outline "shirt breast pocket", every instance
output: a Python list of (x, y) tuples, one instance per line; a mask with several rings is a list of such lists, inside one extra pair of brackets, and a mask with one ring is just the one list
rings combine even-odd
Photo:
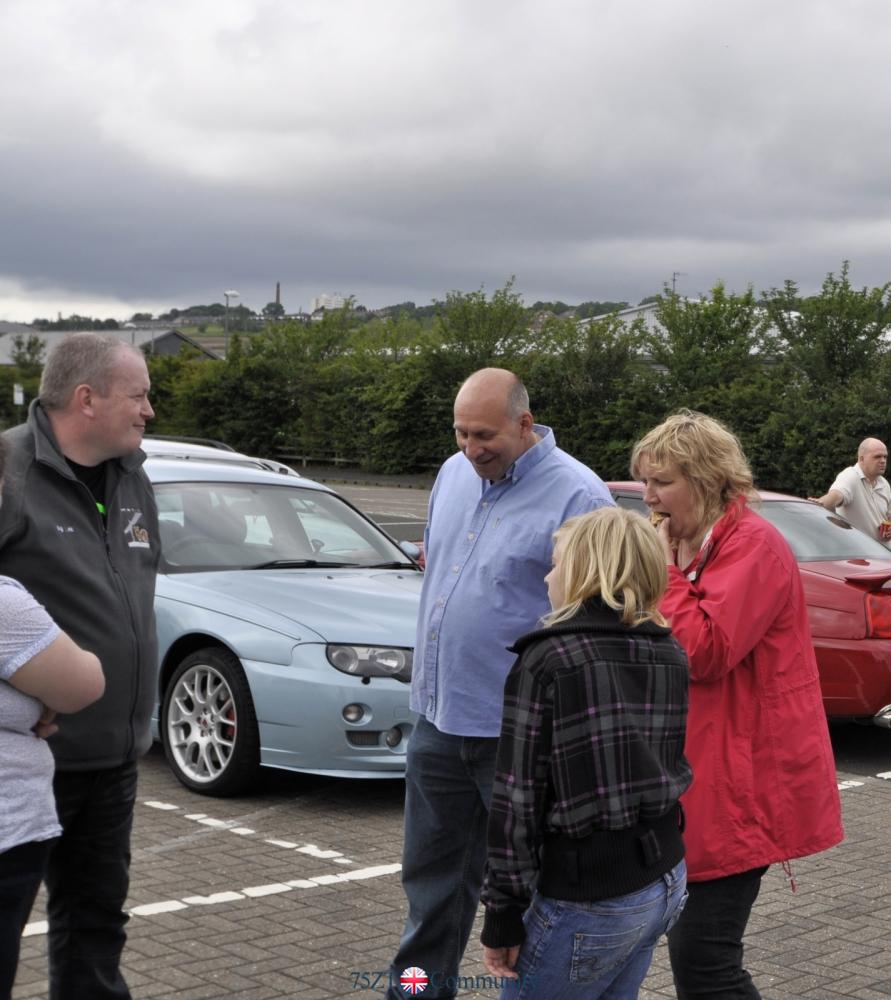
[(530, 595), (539, 593), (546, 598), (547, 589), (543, 579), (551, 568), (552, 536), (550, 531), (518, 532), (505, 524), (502, 537), (489, 550), (481, 568), (481, 574), (487, 586), (487, 596), (493, 608), (520, 613), (530, 605)]

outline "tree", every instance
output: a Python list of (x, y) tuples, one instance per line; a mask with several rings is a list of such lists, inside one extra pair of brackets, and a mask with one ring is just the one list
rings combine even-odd
[(377, 472), (392, 473), (436, 468), (456, 448), (452, 428), (454, 395), (462, 377), (444, 370), (441, 355), (428, 348), (423, 348), (404, 357), (398, 362), (378, 366), (375, 379), (366, 382), (360, 398), (361, 426), (367, 434), (359, 453), (364, 465)]
[(524, 357), (518, 367), (525, 380), (536, 419), (555, 428), (561, 446), (608, 478), (625, 478), (628, 474), (628, 458), (634, 441), (664, 415), (658, 391), (658, 377), (644, 355), (644, 338), (640, 321), (630, 326), (613, 316), (591, 321), (557, 320), (545, 328), (537, 351)]
[(23, 378), (35, 378), (40, 375), (45, 361), (45, 343), (37, 336), (33, 334), (26, 335), (16, 334), (13, 339), (12, 361)]
[(291, 396), (287, 374), (273, 357), (241, 348), (241, 339), (236, 337), (226, 361), (207, 361), (190, 349), (184, 349), (176, 356), (154, 356), (147, 359), (152, 383), (152, 401), (157, 415), (153, 427), (159, 433), (181, 434), (212, 438), (224, 441), (237, 449), (251, 453), (271, 454), (287, 445), (289, 427), (294, 418), (294, 401)]
[(263, 307), (262, 314), (269, 320), (275, 320), (283, 318), (285, 315), (285, 310), (283, 305), (279, 302), (270, 302), (265, 306)]
[(389, 314), (383, 318), (375, 318), (355, 332), (354, 342), (356, 349), (389, 361), (398, 362), (430, 340), (418, 320), (412, 319), (407, 313)]
[(576, 315), (580, 318), (588, 318), (605, 315), (627, 308), (629, 304), (624, 301), (615, 302), (609, 301), (588, 301), (580, 304), (576, 309)]
[(852, 463), (859, 440), (872, 435), (887, 441), (891, 432), (891, 418), (888, 414), (888, 386), (891, 381), (891, 355), (884, 335), (891, 322), (891, 284), (856, 290), (850, 282), (848, 261), (844, 261), (838, 276), (829, 272), (818, 295), (803, 298), (792, 280), (763, 294), (766, 308), (772, 322), (771, 349), (780, 360), (783, 388), (770, 405), (757, 436), (759, 465), (769, 470), (771, 484), (804, 494), (821, 495), (840, 468)]
[(848, 383), (852, 377), (871, 373), (886, 350), (884, 335), (891, 322), (891, 282), (877, 288), (854, 290), (849, 279), (849, 262), (844, 260), (839, 276), (829, 273), (824, 280), (820, 295), (802, 299), (794, 282), (786, 281), (782, 289), (774, 288), (764, 294), (765, 307), (775, 328), (775, 341), (809, 382), (823, 391), (829, 386)]
[(691, 301), (667, 290), (657, 305), (656, 316), (661, 330), (646, 335), (645, 343), (655, 365), (665, 371), (661, 386), (668, 408), (686, 407), (702, 410), (720, 418), (725, 413), (729, 421), (735, 415), (727, 412), (732, 385), (750, 378), (764, 366), (765, 358), (767, 316), (756, 302), (751, 287), (742, 295), (729, 293), (721, 281), (711, 290), (711, 297)]
[(488, 300), (483, 289), (473, 293), (450, 292), (436, 319), (435, 332), (443, 351), (452, 353), (463, 358), (469, 374), (474, 370), (497, 363), (505, 364), (527, 347), (530, 339), (525, 308), (519, 295), (513, 290), (514, 281), (513, 277)]

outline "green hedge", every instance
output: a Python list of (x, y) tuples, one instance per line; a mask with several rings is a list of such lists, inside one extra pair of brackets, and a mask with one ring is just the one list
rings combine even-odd
[(888, 395), (891, 355), (886, 335), (891, 319), (888, 287), (855, 289), (844, 263), (838, 275), (828, 274), (819, 295), (803, 299), (791, 281), (756, 298), (752, 290), (731, 294), (720, 283), (698, 301), (686, 301), (666, 291), (658, 304), (661, 333), (648, 333), (641, 324), (626, 326), (614, 315), (585, 322), (553, 320), (533, 333), (529, 316), (511, 282), (488, 298), (483, 292), (449, 294), (430, 330), (404, 315), (354, 326), (348, 306), (315, 324), (279, 323), (244, 341), (236, 338), (226, 361), (207, 363), (190, 354), (150, 359), (157, 432), (213, 437), (249, 452), (351, 461), (373, 472), (400, 473), (435, 468), (454, 448), (451, 407), (458, 385), (473, 371), (488, 364), (512, 368), (526, 381), (536, 419), (554, 427), (560, 444), (606, 478), (626, 478), (630, 448), (640, 435), (680, 406), (700, 409), (724, 420), (742, 439), (760, 485), (804, 495), (824, 492), (839, 469), (853, 462), (862, 437), (891, 438)]

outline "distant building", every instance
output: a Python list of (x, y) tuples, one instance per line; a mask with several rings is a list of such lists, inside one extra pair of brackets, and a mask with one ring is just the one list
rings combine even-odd
[[(608, 316), (613, 316), (629, 326), (639, 319), (642, 320), (645, 330), (649, 333), (664, 333), (663, 329), (657, 318), (657, 312), (661, 302), (650, 302), (634, 306), (609, 314), (589, 318), (579, 321), (580, 326), (588, 325), (608, 318)], [(700, 300), (689, 300), (695, 302)]]
[[(220, 355), (193, 339), (170, 327), (148, 327), (128, 325), (115, 330), (99, 331), (119, 337), (122, 341), (140, 348), (146, 355), (176, 355), (185, 344), (193, 348), (206, 359), (218, 359)], [(43, 331), (31, 326), (22, 324), (0, 323), (0, 366), (14, 366), (15, 340), (17, 336), (38, 338), (45, 345), (45, 356), (49, 354), (55, 345), (75, 331)]]
[(325, 294), (314, 297), (311, 301), (310, 313), (314, 313), (321, 309), (328, 310), (334, 310), (342, 308), (346, 303), (346, 298), (338, 293), (332, 294)]
[(35, 332), (34, 328), (27, 324), (12, 322), (0, 321), (0, 337), (7, 334), (13, 337), (17, 335), (28, 336)]

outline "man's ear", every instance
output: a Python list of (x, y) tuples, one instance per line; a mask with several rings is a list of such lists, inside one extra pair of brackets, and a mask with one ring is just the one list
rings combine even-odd
[(524, 411), (520, 418), (520, 425), (525, 434), (532, 431), (534, 424), (534, 420), (530, 411)]
[(80, 384), (75, 389), (72, 395), (72, 405), (75, 412), (82, 413), (86, 415), (92, 416), (94, 411), (94, 404), (95, 392), (88, 384)]

